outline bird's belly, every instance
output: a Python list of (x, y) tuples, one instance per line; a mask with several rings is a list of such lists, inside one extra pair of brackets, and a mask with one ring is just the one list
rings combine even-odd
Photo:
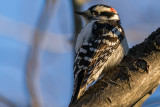
[(128, 52), (128, 45), (126, 39), (126, 38), (122, 41), (121, 42), (121, 43), (118, 47), (112, 54), (108, 59), (104, 66), (104, 70), (102, 71), (106, 72), (104, 71), (108, 72), (107, 71), (112, 69), (120, 63), (123, 58)]

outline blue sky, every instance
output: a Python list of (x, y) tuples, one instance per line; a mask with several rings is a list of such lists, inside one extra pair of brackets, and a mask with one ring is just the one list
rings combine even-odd
[[(40, 12), (44, 4), (44, 0), (1, 0), (0, 3), (0, 68), (0, 94), (8, 99), (14, 103), (18, 106), (23, 107), (27, 107), (29, 103), (29, 97), (25, 79), (26, 78), (25, 71), (28, 52), (31, 46), (31, 42)], [(39, 86), (42, 95), (44, 107), (67, 107), (68, 103), (69, 103), (72, 91), (73, 81), (72, 67), (73, 65), (73, 51), (71, 43), (69, 41), (73, 35), (73, 24), (72, 7), (71, 0), (57, 0), (56, 5), (55, 3), (53, 14), (50, 22), (45, 33), (45, 37), (40, 47), (38, 59), (39, 58), (40, 63), (39, 74), (40, 79)], [(130, 47), (138, 43), (143, 41), (145, 37), (146, 37), (160, 25), (160, 18), (160, 14), (158, 14), (160, 10), (159, 5), (160, 1), (156, 0), (154, 2), (150, 0), (129, 0), (131, 1), (123, 0), (119, 1), (115, 0), (107, 0), (109, 1), (99, 0), (100, 1), (93, 0), (91, 3), (87, 3), (83, 6), (82, 10), (86, 9), (93, 4), (102, 3), (108, 4), (114, 7), (119, 13), (122, 20), (122, 24), (125, 30), (126, 34)], [(160, 87), (148, 100), (145, 104), (157, 104), (160, 98), (159, 93)]]

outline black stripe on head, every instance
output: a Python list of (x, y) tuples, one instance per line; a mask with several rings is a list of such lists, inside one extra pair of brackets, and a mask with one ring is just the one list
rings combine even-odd
[(107, 12), (102, 12), (101, 11), (100, 16), (105, 16), (109, 18), (113, 16), (115, 13), (109, 12), (105, 11)]

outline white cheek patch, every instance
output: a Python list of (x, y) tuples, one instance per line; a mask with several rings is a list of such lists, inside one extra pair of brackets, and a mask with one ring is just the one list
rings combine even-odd
[(108, 19), (111, 20), (119, 20), (119, 18), (118, 14), (116, 14), (110, 18)]

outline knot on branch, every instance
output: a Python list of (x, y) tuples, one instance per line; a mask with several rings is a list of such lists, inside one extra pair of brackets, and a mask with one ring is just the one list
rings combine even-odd
[(135, 63), (134, 65), (136, 69), (137, 70), (142, 73), (148, 72), (146, 73), (148, 73), (149, 69), (149, 65), (147, 63), (144, 59), (138, 59)]
[(106, 100), (107, 103), (110, 104), (112, 103), (111, 99), (107, 97)]
[(101, 81), (100, 84), (100, 85), (102, 88), (106, 88), (108, 85), (109, 84), (105, 81)]
[(119, 70), (121, 71), (118, 76), (118, 77), (122, 82), (122, 80), (126, 80), (129, 81), (129, 79), (131, 76), (130, 72), (128, 72), (128, 68), (124, 67)]

